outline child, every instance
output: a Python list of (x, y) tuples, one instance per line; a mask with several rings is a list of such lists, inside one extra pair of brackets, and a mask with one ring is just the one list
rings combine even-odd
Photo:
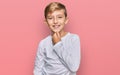
[(79, 36), (75, 34), (73, 34), (69, 32), (64, 31), (64, 27), (67, 22), (68, 22), (67, 13), (66, 9), (64, 5), (58, 2), (51, 2), (45, 9), (45, 13), (44, 11), (45, 17), (45, 21), (48, 26), (50, 29), (52, 33), (52, 34), (47, 37), (40, 42), (39, 45), (36, 57), (34, 69), (34, 75), (76, 75), (76, 73), (79, 67), (80, 63), (80, 57), (81, 59), (80, 52), (80, 43)]

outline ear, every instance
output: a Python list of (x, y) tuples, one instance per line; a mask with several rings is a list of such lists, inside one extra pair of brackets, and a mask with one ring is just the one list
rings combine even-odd
[(65, 24), (67, 24), (69, 20), (66, 16)]
[(48, 25), (47, 20), (45, 18), (44, 22), (47, 26)]

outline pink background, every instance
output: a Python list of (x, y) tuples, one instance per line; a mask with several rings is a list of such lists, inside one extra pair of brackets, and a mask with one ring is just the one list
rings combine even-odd
[(35, 57), (39, 41), (45, 37), (50, 33), (47, 26), (43, 23), (44, 19), (43, 12), (45, 5), (52, 1), (57, 1), (61, 2), (66, 5), (66, 6), (68, 10), (69, 22), (66, 26), (66, 30), (70, 32), (75, 33), (79, 35), (81, 39), (81, 45), (82, 51), (81, 49), (82, 55), (81, 64), (78, 73), (78, 75), (120, 75), (120, 5), (120, 1), (118, 0), (1, 0), (0, 3), (0, 75), (32, 75), (34, 64)]

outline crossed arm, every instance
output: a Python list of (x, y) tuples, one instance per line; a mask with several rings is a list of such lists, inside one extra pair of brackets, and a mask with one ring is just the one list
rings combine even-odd
[[(69, 39), (67, 40), (69, 41), (63, 41), (63, 40), (58, 38), (57, 33), (55, 37), (56, 38), (55, 40), (53, 36), (53, 42), (55, 45), (53, 46), (53, 50), (60, 59), (60, 60), (66, 68), (69, 68), (67, 69), (74, 73), (75, 72), (78, 70), (80, 63), (81, 56), (80, 55), (80, 40), (78, 36), (76, 35), (72, 37)], [(38, 51), (36, 57), (35, 65), (34, 70), (34, 75), (42, 75), (42, 68), (44, 65), (45, 64), (44, 61), (43, 62), (45, 55), (44, 57), (44, 52), (42, 48), (41, 44), (39, 44)]]

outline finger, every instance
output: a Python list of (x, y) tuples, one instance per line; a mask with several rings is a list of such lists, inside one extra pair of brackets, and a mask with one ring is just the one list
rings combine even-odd
[(60, 38), (61, 37), (59, 32), (56, 32), (57, 36)]
[(54, 32), (53, 37), (57, 37), (57, 34), (55, 33)]

